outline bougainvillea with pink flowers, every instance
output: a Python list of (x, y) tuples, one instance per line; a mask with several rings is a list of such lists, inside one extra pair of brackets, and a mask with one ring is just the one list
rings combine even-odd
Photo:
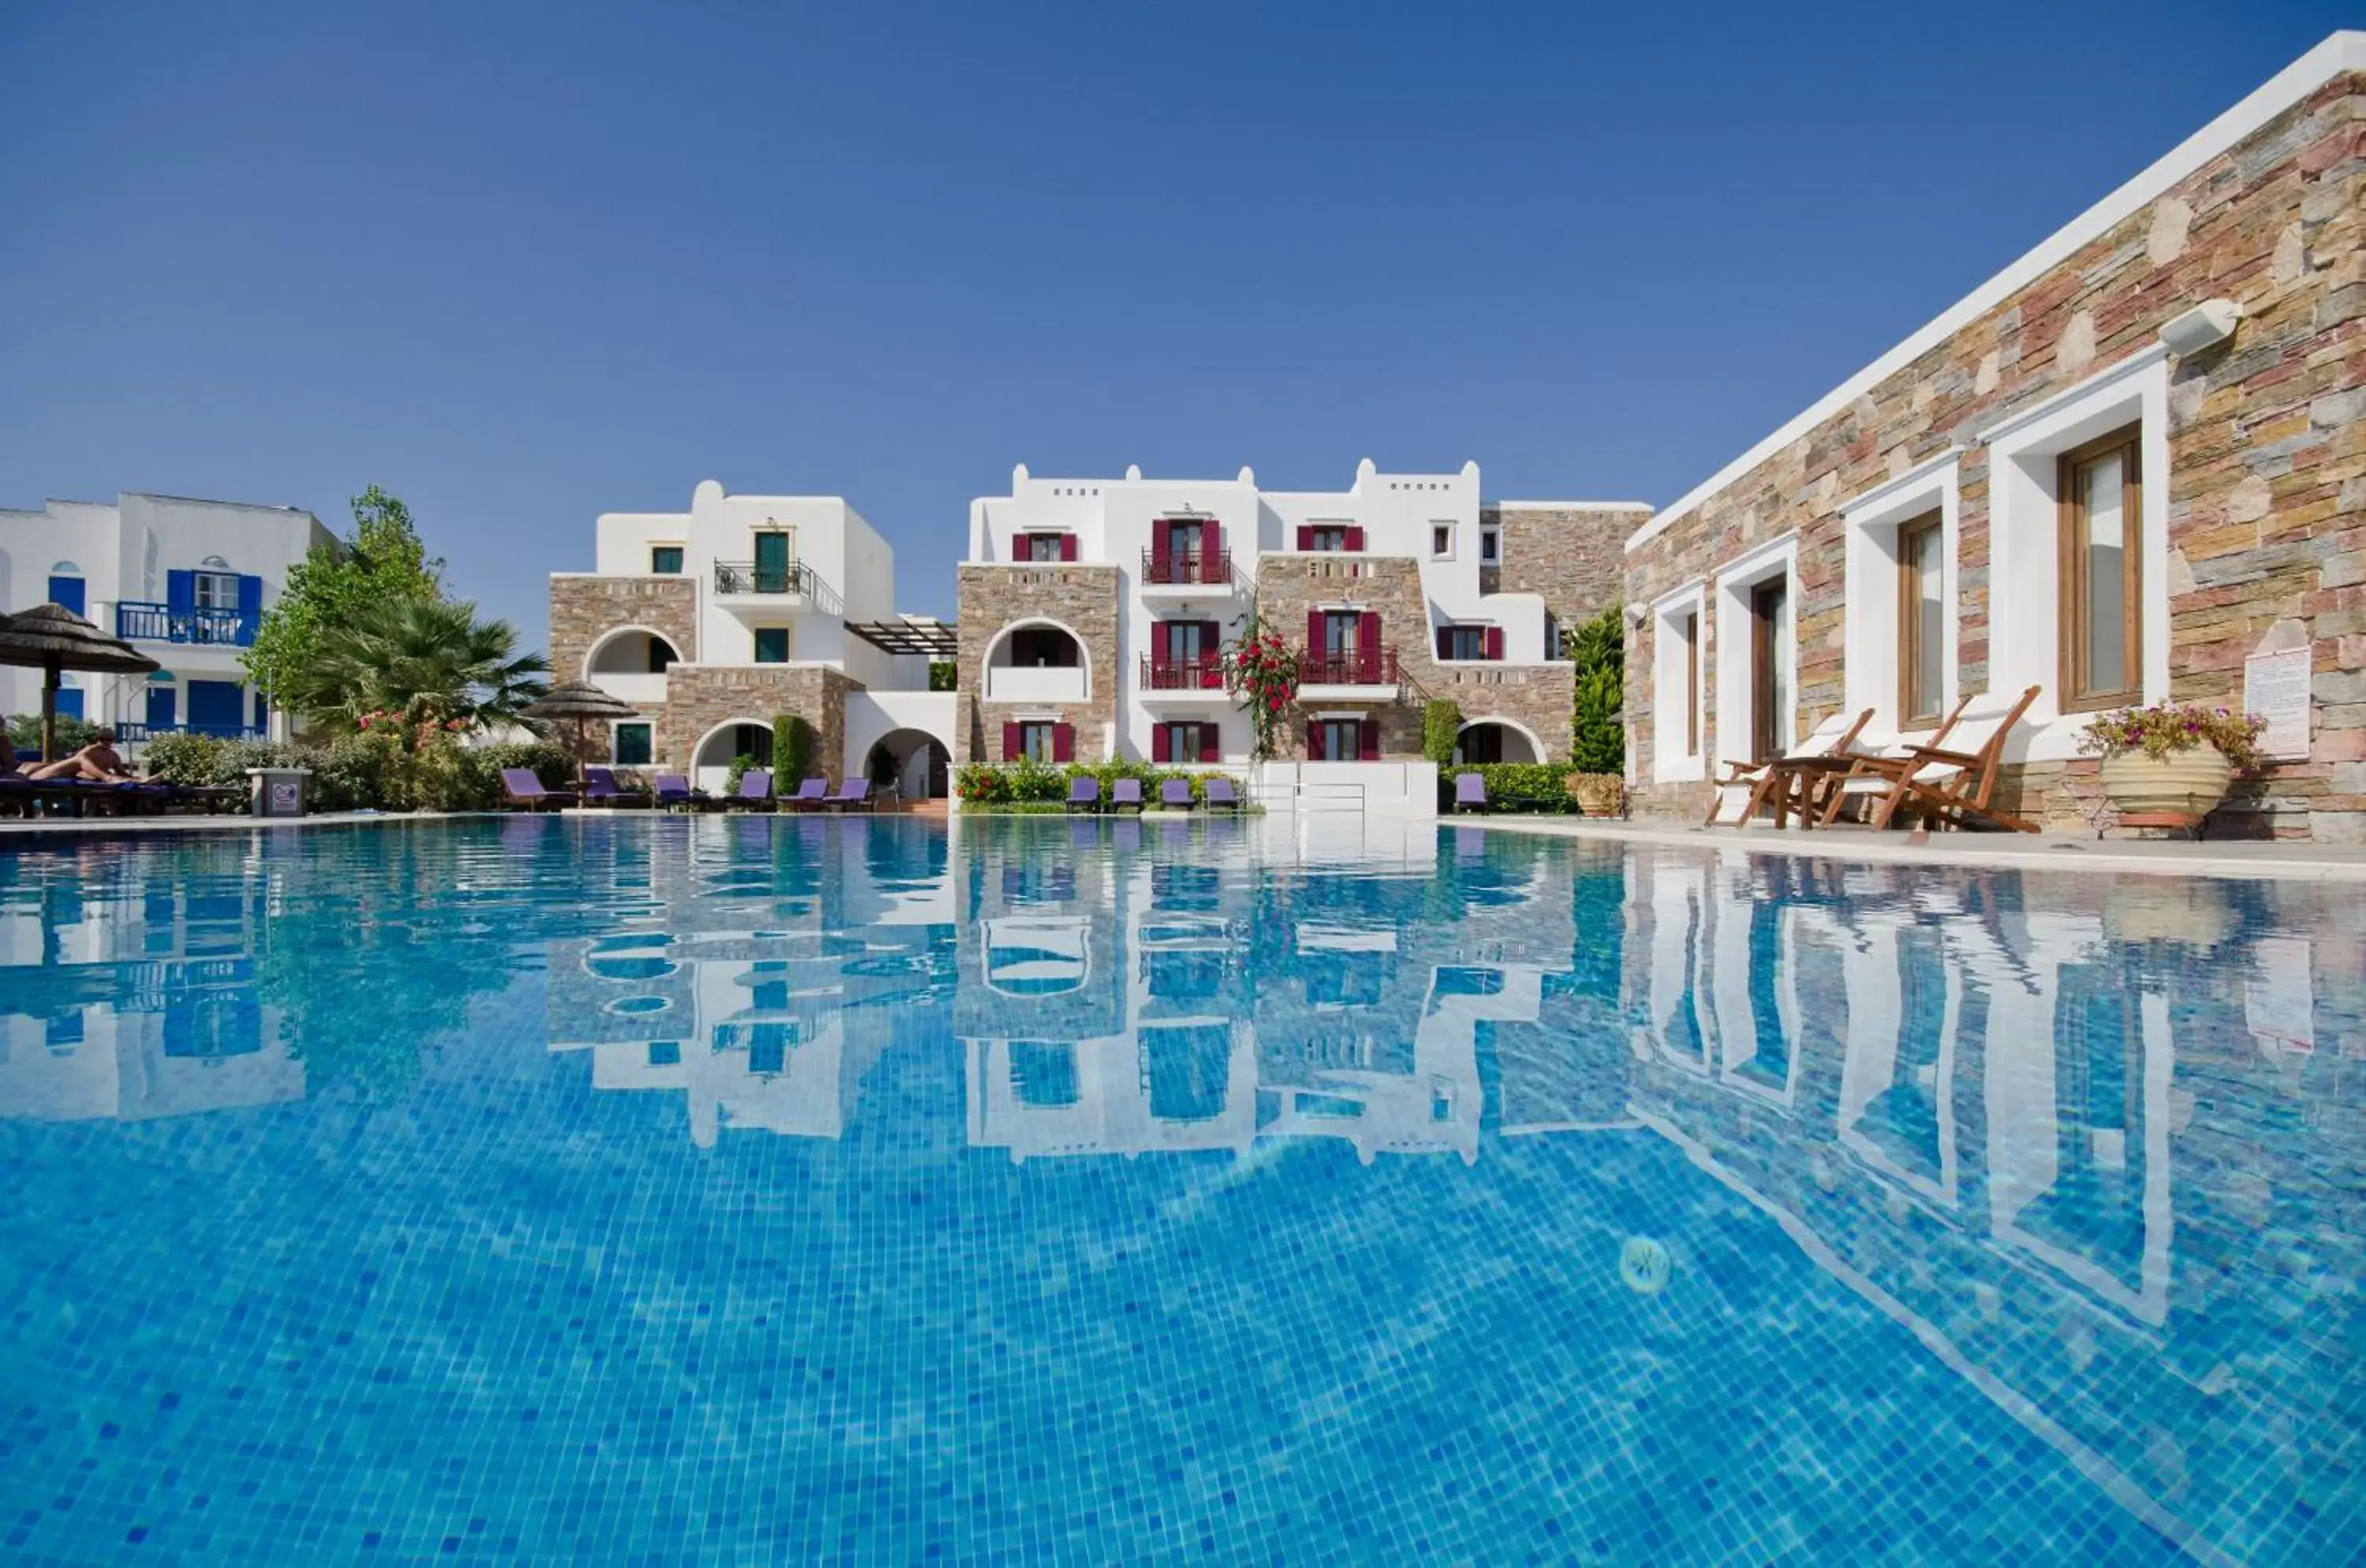
[(1300, 682), (1298, 654), (1279, 632), (1261, 628), (1253, 615), (1240, 637), (1222, 652), (1222, 665), (1224, 687), (1249, 715), (1253, 728), (1253, 759), (1259, 761), (1272, 761), (1279, 750), (1279, 739), (1290, 709), (1296, 700)]

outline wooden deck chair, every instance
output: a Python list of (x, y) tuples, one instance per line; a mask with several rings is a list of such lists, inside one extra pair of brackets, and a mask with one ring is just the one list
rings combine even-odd
[(1856, 757), (1846, 769), (1829, 772), (1821, 778), (1803, 778), (1799, 794), (1803, 818), (1811, 818), (1815, 826), (1829, 826), (1851, 799), (1878, 800), (1890, 793), (1898, 779), (1920, 765), (1914, 754), (1920, 746), (1935, 747), (1949, 739), (1975, 698), (1969, 694), (1962, 696), (1923, 742), (1894, 740), (1880, 749)]
[[(1882, 802), (1876, 826), (1885, 826), (1893, 812), (1902, 809), (1924, 827), (1975, 828), (2038, 832), (2038, 825), (1989, 806), (2004, 745), (2015, 725), (2040, 693), (2034, 684), (1997, 720), (1976, 750), (1916, 748), (1926, 763), (1901, 780), (1892, 797)], [(1966, 723), (1967, 730), (1990, 721), (1977, 719)]]
[(1835, 712), (1817, 726), (1796, 750), (1766, 762), (1744, 762), (1727, 761), (1728, 776), (1715, 784), (1710, 808), (1702, 824), (1704, 828), (1716, 825), (1727, 790), (1747, 786), (1751, 791), (1733, 827), (1744, 827), (1771, 798), (1775, 801), (1777, 827), (1785, 824), (1795, 787), (1795, 777), (1786, 771), (1786, 764), (1845, 757), (1873, 716), (1873, 709), (1865, 708), (1851, 722), (1845, 711)]

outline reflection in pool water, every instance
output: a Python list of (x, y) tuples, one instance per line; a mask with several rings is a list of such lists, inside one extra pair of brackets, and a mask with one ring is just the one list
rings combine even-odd
[(571, 1555), (727, 1562), (809, 1557), (2132, 1560), (2329, 1560), (2360, 1539), (2360, 976), (2356, 901), (2305, 886), (1885, 868), (1326, 821), (1128, 821), (527, 820), (21, 844), (0, 861), (0, 1493), (11, 1559)]

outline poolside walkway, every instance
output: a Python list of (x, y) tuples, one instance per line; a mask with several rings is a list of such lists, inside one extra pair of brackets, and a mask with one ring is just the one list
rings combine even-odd
[(1935, 833), (1924, 835), (1840, 826), (1814, 830), (1691, 826), (1672, 822), (1617, 822), (1549, 817), (1479, 815), (1441, 818), (1441, 823), (1576, 839), (1697, 850), (1839, 858), (1869, 863), (1977, 865), (2000, 868), (2126, 873), (2173, 876), (2366, 882), (2366, 847), (2287, 840), (2170, 841), (2096, 839), (2083, 834)]

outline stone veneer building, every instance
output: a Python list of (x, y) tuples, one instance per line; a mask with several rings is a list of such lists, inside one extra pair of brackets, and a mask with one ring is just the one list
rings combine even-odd
[(772, 762), (772, 722), (781, 715), (801, 716), (817, 735), (814, 767), (837, 780), (860, 772), (912, 797), (945, 794), (953, 696), (928, 691), (928, 661), (951, 653), (950, 628), (895, 613), (895, 551), (856, 511), (838, 497), (733, 496), (712, 479), (698, 485), (686, 513), (604, 513), (598, 519), (595, 571), (551, 574), (551, 660), (557, 680), (587, 680), (637, 708), (637, 717), (612, 725), (606, 754), (620, 764), (687, 774), (704, 788), (720, 788), (737, 755)]
[(2002, 704), (2032, 686), (2039, 694), (2007, 745), (2000, 803), (2033, 820), (2080, 824), (2092, 807), (2094, 762), (2079, 755), (2077, 733), (2096, 710), (2164, 699), (2262, 708), (2281, 683), (2276, 764), (2223, 807), (2215, 829), (2349, 841), (2366, 838), (2366, 260), (2360, 244), (2366, 162), (2366, 33), (2338, 34), (1635, 532), (1627, 543), (1628, 764), (1639, 812), (1697, 815), (1718, 763), (1787, 749), (1828, 715), (1873, 708), (1872, 738), (1922, 734), (1966, 694)]
[(960, 569), (957, 761), (1138, 759), (1177, 764), (1240, 764), (1254, 750), (1251, 721), (1223, 689), (1218, 656), (1251, 622), (1281, 629), (1301, 655), (1301, 697), (1287, 730), (1289, 758), (1328, 762), (1418, 759), (1425, 700), (1449, 698), (1461, 708), (1466, 761), (1565, 761), (1570, 754), (1573, 671), (1560, 657), (1560, 631), (1617, 601), (1620, 538), (1650, 514), (1637, 504), (1482, 503), (1477, 465), (1445, 474), (1380, 474), (1368, 459), (1345, 492), (1260, 491), (1247, 468), (1231, 479), (1038, 479), (1017, 468), (1010, 494), (973, 502), (968, 558)]

